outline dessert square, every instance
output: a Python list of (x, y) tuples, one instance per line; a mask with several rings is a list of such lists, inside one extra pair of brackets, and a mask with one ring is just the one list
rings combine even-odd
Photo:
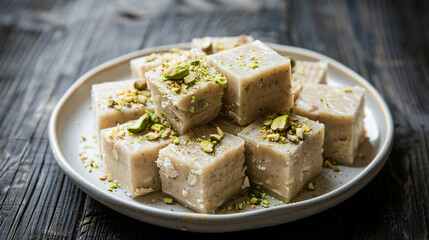
[[(171, 144), (160, 151), (157, 163), (160, 170), (160, 174), (162, 185), (162, 191), (170, 195), (179, 202), (192, 209), (198, 212), (205, 213), (213, 213), (223, 204), (235, 196), (245, 187), (248, 182), (245, 176), (244, 155), (244, 140), (227, 133), (219, 132), (216, 127), (210, 126), (201, 126), (180, 137), (180, 143), (176, 144)], [(218, 143), (213, 144), (214, 140)]]
[(136, 79), (141, 79), (145, 78), (145, 73), (150, 70), (170, 61), (176, 58), (182, 54), (183, 52), (182, 50), (174, 49), (168, 52), (153, 53), (149, 55), (133, 59), (130, 62), (130, 66), (132, 77)]
[(252, 42), (254, 40), (253, 37), (245, 35), (239, 35), (241, 36), (221, 37), (211, 37), (207, 36), (202, 38), (196, 38), (192, 39), (192, 48), (194, 48), (199, 49), (203, 51), (207, 54), (212, 54), (216, 53), (220, 51), (231, 49), (244, 44)]
[(228, 79), (228, 84), (225, 90), (223, 101), (224, 103), (224, 112), (238, 124), (241, 125), (249, 124), (258, 117), (271, 112), (281, 112), (289, 110), (293, 106), (293, 101), (291, 91), (291, 64), (288, 58), (283, 57), (260, 41), (254, 41), (254, 42), (214, 54), (207, 57), (208, 63)]
[(177, 58), (169, 63), (164, 64), (150, 71), (145, 74), (149, 87), (152, 92), (152, 98), (155, 105), (156, 111), (164, 114), (177, 132), (181, 135), (186, 133), (189, 129), (206, 124), (216, 118), (220, 111), (222, 106), (222, 97), (227, 83), (227, 79), (223, 77), (213, 68), (207, 65), (206, 56), (202, 51), (194, 49)]
[(159, 150), (173, 141), (173, 131), (154, 117), (152, 113), (148, 112), (137, 120), (125, 123), (112, 128), (104, 129), (100, 132), (101, 138), (101, 150), (106, 172), (112, 179), (132, 197), (136, 197), (142, 195), (155, 191), (161, 191), (161, 182), (159, 178), (159, 171), (155, 162), (158, 157)]
[(328, 66), (327, 62), (321, 61), (308, 61), (296, 60), (292, 72), (292, 92), (295, 101), (298, 98), (299, 94), (302, 89), (303, 85), (308, 84), (327, 84), (327, 78)]
[(108, 82), (92, 85), (92, 90), (91, 94), (92, 102), (92, 107), (95, 113), (95, 126), (99, 133), (103, 129), (115, 126), (122, 123), (139, 118), (146, 111), (144, 110), (154, 111), (154, 105), (150, 102), (151, 93), (144, 85), (140, 86), (136, 85), (139, 89), (135, 87), (136, 80), (124, 80), (122, 81)]
[(238, 133), (238, 136), (245, 140), (246, 151), (245, 152), (248, 177), (250, 182), (258, 185), (271, 194), (281, 200), (287, 203), (292, 201), (303, 187), (313, 178), (320, 173), (322, 166), (322, 153), (324, 137), (324, 125), (300, 116), (284, 114), (272, 115), (258, 119)]
[(334, 86), (319, 84), (312, 84), (304, 86), (295, 104), (293, 111), (296, 114), (304, 116), (310, 119), (319, 121), (325, 124), (326, 130), (325, 136), (324, 153), (325, 157), (333, 160), (340, 164), (347, 165), (352, 165), (358, 153), (359, 147), (364, 138), (364, 122), (365, 90), (360, 87)]

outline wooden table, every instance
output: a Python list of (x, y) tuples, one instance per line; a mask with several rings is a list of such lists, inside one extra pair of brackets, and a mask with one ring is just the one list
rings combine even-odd
[[(429, 222), (429, 7), (429, 1), (276, 1), (250, 1), (245, 4), (223, 0), (213, 2), (186, 0), (177, 1), (97, 0), (56, 1), (4, 0), (0, 4), (0, 142), (0, 239), (57, 238), (133, 239), (138, 238), (164, 239), (172, 234), (209, 239), (247, 237), (253, 236), (260, 238), (281, 236), (296, 239), (336, 238), (419, 239), (428, 238)], [(48, 141), (47, 126), (52, 109), (68, 88), (84, 73), (103, 62), (132, 51), (153, 46), (190, 41), (193, 37), (234, 35), (249, 34), (263, 41), (292, 45), (315, 50), (340, 61), (366, 78), (382, 95), (392, 111), (395, 125), (395, 138), (392, 152), (384, 168), (372, 182), (350, 199), (326, 211), (298, 221), (269, 228), (217, 235), (206, 235), (174, 231), (135, 220), (114, 211), (87, 196), (65, 176), (55, 161)]]

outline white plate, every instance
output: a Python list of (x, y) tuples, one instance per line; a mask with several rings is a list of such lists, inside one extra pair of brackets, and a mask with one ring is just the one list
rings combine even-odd
[[(383, 99), (371, 85), (359, 75), (340, 63), (332, 59), (318, 53), (300, 48), (275, 44), (267, 44), (283, 55), (289, 55), (301, 60), (325, 60), (329, 65), (328, 84), (335, 85), (358, 85), (366, 89), (365, 124), (368, 138), (360, 149), (365, 158), (359, 158), (353, 166), (349, 167), (340, 166), (342, 176), (330, 169), (324, 168), (320, 176), (314, 181), (317, 187), (315, 191), (305, 191), (297, 198), (295, 203), (275, 206), (279, 201), (270, 199), (271, 203), (269, 208), (258, 207), (254, 208), (248, 207), (244, 210), (238, 212), (232, 210), (225, 213), (209, 214), (196, 213), (178, 204), (168, 205), (163, 202), (161, 193), (154, 193), (135, 199), (130, 198), (120, 189), (112, 192), (108, 191), (109, 183), (99, 180), (98, 176), (103, 173), (102, 161), (98, 154), (98, 146), (96, 134), (93, 130), (94, 115), (90, 107), (91, 101), (90, 93), (91, 85), (96, 83), (126, 79), (130, 78), (129, 60), (141, 56), (155, 52), (166, 51), (171, 48), (190, 48), (190, 43), (179, 44), (146, 49), (128, 54), (105, 63), (93, 69), (80, 78), (64, 95), (56, 106), (51, 116), (49, 126), (49, 140), (56, 159), (59, 165), (68, 177), (77, 185), (90, 196), (113, 209), (126, 215), (149, 223), (170, 228), (201, 232), (224, 232), (265, 227), (290, 222), (320, 212), (341, 202), (351, 196), (367, 184), (382, 168), (391, 149), (393, 134), (393, 127), (391, 114)], [(94, 160), (93, 165), (100, 164), (100, 168), (94, 168), (89, 172), (90, 159)], [(89, 157), (83, 161), (81, 157)], [(83, 135), (87, 140), (82, 140)]]

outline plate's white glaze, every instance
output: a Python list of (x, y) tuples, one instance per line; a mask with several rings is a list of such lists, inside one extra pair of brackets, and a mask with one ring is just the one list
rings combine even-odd
[[(134, 52), (110, 61), (95, 68), (84, 75), (67, 91), (56, 106), (51, 117), (49, 127), (49, 140), (57, 162), (67, 176), (84, 191), (98, 201), (128, 216), (157, 225), (177, 229), (202, 232), (224, 232), (257, 228), (285, 223), (317, 213), (335, 205), (350, 197), (364, 186), (377, 174), (384, 164), (391, 147), (393, 135), (393, 127), (391, 115), (384, 101), (374, 88), (360, 76), (345, 66), (330, 58), (312, 51), (294, 47), (274, 44), (268, 44), (282, 55), (289, 55), (302, 60), (323, 60), (329, 63), (328, 84), (335, 85), (358, 85), (366, 89), (365, 126), (368, 138), (360, 149), (365, 157), (360, 157), (352, 167), (340, 166), (342, 175), (330, 169), (324, 168), (321, 174), (314, 180), (316, 187), (315, 191), (305, 191), (297, 198), (295, 203), (278, 205), (278, 201), (270, 198), (271, 204), (269, 208), (258, 207), (254, 208), (248, 207), (244, 210), (239, 212), (232, 210), (225, 213), (220, 212), (212, 215), (196, 213), (178, 204), (168, 205), (163, 202), (161, 193), (153, 193), (137, 199), (130, 198), (121, 190), (108, 191), (110, 183), (97, 179), (103, 172), (102, 161), (98, 153), (97, 135), (93, 130), (94, 115), (91, 108), (91, 101), (90, 92), (92, 84), (102, 82), (126, 79), (130, 78), (129, 59), (149, 54), (153, 52), (166, 51), (171, 48), (190, 48), (190, 43), (179, 44), (159, 47)], [(89, 173), (91, 160), (95, 161), (92, 166), (99, 164), (99, 168), (93, 167)]]

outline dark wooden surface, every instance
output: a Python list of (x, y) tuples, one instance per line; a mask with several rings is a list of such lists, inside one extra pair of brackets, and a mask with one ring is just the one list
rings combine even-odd
[[(241, 4), (220, 0), (212, 2), (185, 0), (179, 1), (89, 0), (2, 0), (0, 6), (0, 239), (38, 239), (42, 238), (87, 239), (165, 239), (172, 235), (210, 239), (242, 237), (308, 239), (423, 239), (428, 238), (429, 222), (429, 47), (429, 1), (372, 0), (356, 1), (252, 1)], [(84, 73), (99, 64), (126, 53), (146, 47), (189, 41), (194, 37), (235, 35), (248, 34), (264, 41), (293, 45), (318, 51), (343, 63), (363, 76), (380, 92), (391, 109), (395, 125), (395, 138), (392, 152), (384, 168), (372, 182), (350, 199), (326, 211), (298, 221), (273, 227), (234, 233), (209, 235), (180, 232), (137, 221), (114, 211), (87, 196), (65, 176), (55, 161), (48, 141), (47, 126), (51, 111), (66, 90)]]

